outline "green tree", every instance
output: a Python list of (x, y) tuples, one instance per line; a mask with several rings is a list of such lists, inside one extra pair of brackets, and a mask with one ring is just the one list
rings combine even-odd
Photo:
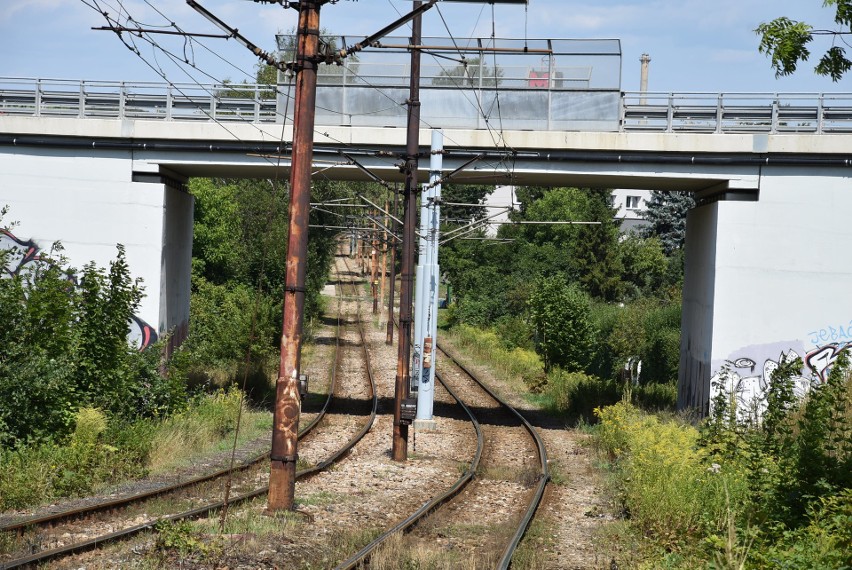
[(504, 72), (499, 66), (491, 67), (484, 63), (479, 56), (465, 60), (453, 68), (442, 70), (437, 77), (432, 78), (432, 85), (471, 88), (480, 87), (480, 74), (482, 87), (494, 87), (500, 85)]
[(815, 72), (820, 75), (829, 76), (836, 82), (852, 67), (852, 62), (846, 56), (845, 48), (834, 41), (850, 33), (850, 24), (852, 24), (852, 0), (824, 0), (823, 5), (828, 8), (833, 6), (835, 23), (841, 28), (837, 30), (818, 30), (808, 23), (792, 20), (786, 17), (779, 17), (769, 22), (762, 23), (754, 30), (760, 37), (759, 51), (770, 57), (772, 67), (775, 71), (777, 77), (790, 75), (796, 71), (799, 63), (808, 60), (811, 54), (809, 47), (817, 34), (831, 36), (831, 45), (823, 54), (815, 67)]
[(665, 283), (669, 264), (663, 250), (661, 240), (656, 237), (643, 238), (631, 233), (625, 237), (618, 245), (623, 266), (623, 279), (625, 286), (628, 290), (628, 296), (633, 298), (657, 294)]
[(478, 204), (482, 206), (461, 206), (441, 205), (441, 220), (449, 220), (451, 225), (457, 220), (456, 225), (483, 219), (488, 214), (484, 204), (486, 197), (494, 191), (494, 186), (484, 185), (447, 184), (442, 187), (442, 202), (465, 204)]
[(586, 294), (574, 285), (569, 285), (561, 275), (541, 279), (537, 282), (529, 300), (530, 313), (536, 336), (536, 350), (543, 358), (546, 371), (557, 365), (569, 372), (585, 371), (593, 358), (593, 344), (595, 335), (590, 318), (590, 303)]
[(640, 233), (643, 237), (657, 237), (661, 242), (665, 255), (670, 256), (676, 251), (682, 249), (685, 242), (686, 232), (686, 219), (688, 211), (696, 204), (691, 192), (676, 192), (652, 191), (651, 196), (643, 215), (648, 224)]
[(588, 190), (584, 220), (597, 223), (577, 226), (572, 263), (575, 273), (584, 289), (594, 297), (608, 301), (618, 300), (624, 292), (621, 277), (623, 267), (618, 247), (619, 225), (614, 219), (615, 211), (608, 203), (609, 190)]

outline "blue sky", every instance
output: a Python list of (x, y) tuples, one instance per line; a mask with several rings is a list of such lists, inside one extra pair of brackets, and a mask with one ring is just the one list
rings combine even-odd
[[(793, 78), (776, 79), (765, 56), (757, 52), (758, 38), (752, 31), (759, 23), (781, 15), (810, 22), (821, 28), (835, 28), (821, 0), (530, 0), (529, 6), (494, 6), (481, 4), (445, 2), (424, 16), (424, 34), (447, 36), (441, 14), (454, 37), (490, 37), (493, 28), (498, 37), (561, 38), (618, 38), (623, 43), (622, 90), (636, 90), (639, 86), (640, 55), (646, 51), (651, 57), (649, 89), (653, 91), (742, 91), (829, 92), (852, 91), (852, 76), (836, 84), (811, 72), (821, 50), (814, 48), (813, 62), (804, 64)], [(96, 4), (114, 16), (123, 11), (150, 26), (174, 22), (187, 31), (218, 33), (216, 29), (181, 0), (1, 0), (0, 11), (0, 77), (30, 77), (101, 80), (159, 81), (157, 74), (110, 32), (90, 30), (106, 24), (103, 16), (85, 4)], [(296, 22), (296, 12), (243, 0), (198, 0), (261, 47), (273, 49), (275, 32), (291, 30)], [(374, 32), (411, 8), (410, 0), (343, 0), (322, 8), (322, 26), (334, 33), (356, 36)], [(207, 39), (186, 54), (202, 70), (215, 79), (245, 80), (257, 61), (252, 54), (232, 40)], [(153, 66), (161, 66), (171, 81), (190, 81), (188, 74), (148, 46), (141, 53)], [(161, 41), (179, 54), (185, 52), (182, 40), (160, 36)], [(208, 82), (213, 80), (192, 70), (196, 80)]]

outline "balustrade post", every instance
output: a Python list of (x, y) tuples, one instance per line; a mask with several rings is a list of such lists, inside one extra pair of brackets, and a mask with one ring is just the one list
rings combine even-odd
[(42, 89), (41, 80), (37, 78), (36, 82), (35, 95), (35, 116), (40, 118), (41, 114), (42, 94)]
[(78, 118), (85, 118), (85, 81), (81, 79), (79, 86), (78, 116)]
[(255, 84), (254, 109), (254, 122), (259, 124), (260, 120), (261, 95), (261, 94), (259, 85)]
[(777, 93), (775, 93), (772, 105), (771, 115), (770, 132), (774, 134), (778, 131), (779, 113), (779, 97)]
[(721, 92), (717, 97), (716, 121), (715, 132), (720, 134), (722, 131), (723, 109), (723, 95)]
[(668, 100), (666, 132), (673, 132), (673, 115), (674, 97), (674, 93), (668, 93)]
[(823, 134), (824, 118), (824, 94), (820, 93), (818, 97), (817, 110), (817, 121), (816, 130), (817, 134)]

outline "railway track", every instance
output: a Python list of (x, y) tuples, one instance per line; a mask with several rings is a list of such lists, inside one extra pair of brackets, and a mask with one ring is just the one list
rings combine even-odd
[[(82, 507), (35, 517), (28, 517), (0, 526), (0, 533), (15, 535), (15, 539), (8, 542), (20, 546), (0, 560), (0, 570), (28, 567), (96, 548), (135, 536), (160, 524), (208, 516), (221, 509), (241, 504), (268, 493), (268, 485), (258, 486), (258, 479), (264, 479), (268, 450), (232, 469), (224, 469), (153, 490), (105, 501), (97, 501)], [(326, 469), (346, 456), (370, 429), (376, 417), (378, 400), (359, 310), (354, 326), (360, 338), (367, 383), (365, 422), (341, 446), (297, 471), (297, 480), (304, 480)], [(341, 389), (337, 379), (344, 350), (340, 347), (343, 325), (339, 304), (334, 360), (327, 397), (321, 409), (300, 432), (300, 446), (309, 451), (312, 438), (321, 431), (334, 431), (335, 425), (328, 418)], [(142, 514), (152, 502), (166, 499), (193, 505), (180, 507), (180, 512), (157, 517)], [(226, 500), (208, 500), (225, 478), (239, 476), (240, 480), (230, 484), (235, 493)], [(60, 536), (65, 540), (75, 535), (88, 537), (57, 546), (54, 537)], [(326, 430), (315, 429), (322, 423)], [(345, 284), (340, 283), (341, 294)]]
[[(344, 570), (369, 565), (371, 558), (384, 547), (411, 552), (425, 545), (435, 544), (442, 528), (458, 520), (463, 525), (491, 529), (500, 528), (500, 533), (489, 532), (489, 537), (471, 551), (471, 559), (465, 567), (478, 568), (509, 568), (512, 557), (542, 500), (549, 477), (548, 461), (544, 442), (529, 421), (488, 387), (478, 376), (462, 364), (439, 343), (438, 347), (448, 362), (436, 376), (449, 395), (464, 411), (474, 428), (477, 440), (476, 450), (468, 466), (453, 485), (424, 503), (415, 511), (385, 531), (358, 552), (336, 566), (336, 570)], [(508, 474), (499, 475), (507, 467), (501, 459), (507, 437), (517, 440), (518, 434), (507, 436), (508, 430), (526, 433), (524, 446), (534, 459), (531, 463), (523, 461), (521, 466), (508, 465)], [(506, 494), (497, 497), (487, 491), (490, 485), (478, 484), (478, 479), (498, 482), (501, 487), (513, 487), (511, 508), (506, 508)], [(494, 508), (508, 514), (499, 522), (487, 512), (496, 497), (500, 504)], [(387, 547), (405, 533), (408, 543)], [(449, 381), (448, 375), (458, 377)], [(472, 518), (481, 519), (478, 525)], [(381, 566), (389, 565), (386, 559)], [(494, 553), (501, 553), (495, 560)], [(519, 485), (517, 479), (525, 479)], [(456, 390), (449, 384), (456, 384)]]
[[(338, 564), (337, 569), (371, 565), (371, 559), (381, 559), (388, 543), (400, 539), (416, 544), (440, 544), (442, 548), (469, 549), (470, 561), (465, 568), (508, 568), (514, 552), (532, 518), (543, 493), (548, 477), (546, 452), (533, 427), (481, 383), (476, 384), (475, 375), (452, 364), (451, 357), (445, 353), (439, 378), (443, 388), (435, 391), (445, 411), (449, 405), (458, 411), (452, 413), (456, 427), (446, 429), (454, 432), (433, 435), (433, 442), (476, 435), (477, 444), (454, 483), (449, 477), (430, 491), (432, 497), (409, 506), (410, 514), (397, 517), (397, 522), (351, 557)], [(324, 427), (300, 438), (300, 455), (310, 466), (299, 470), (297, 477), (301, 487), (307, 477), (320, 473), (345, 455), (369, 432), (377, 413), (377, 397), (360, 310), (364, 294), (338, 277), (338, 303), (357, 303), (359, 317), (346, 322), (342, 309), (338, 311), (336, 360), (331, 377), (336, 384), (323, 405), (323, 415), (317, 415), (310, 424)], [(163, 516), (60, 549), (52, 549), (0, 563), (0, 569), (33, 566), (43, 561), (90, 549), (146, 531), (161, 521), (208, 517), (223, 506), (220, 500), (208, 502), (173, 515)], [(479, 544), (447, 545), (441, 530), (451, 525), (501, 529), (499, 533), (487, 532), (492, 537)], [(366, 363), (372, 391), (368, 399), (355, 388), (344, 388), (334, 379), (355, 377), (350, 364), (360, 357)], [(235, 506), (266, 494), (266, 485), (246, 490), (238, 489), (228, 503)], [(330, 432), (339, 432), (352, 437), (332, 458), (325, 453)], [(500, 466), (508, 438), (524, 449), (513, 454), (523, 460), (518, 465)], [(384, 491), (373, 500), (395, 506), (394, 512), (404, 513), (406, 508)], [(487, 516), (477, 523), (477, 515), (498, 512), (505, 516), (497, 523)], [(514, 487), (511, 493), (488, 494), (487, 489)], [(310, 533), (314, 516), (308, 516), (304, 531)], [(267, 454), (254, 458), (265, 467)], [(38, 524), (32, 519), (18, 523), (33, 527)], [(346, 477), (338, 471), (323, 478)], [(468, 428), (460, 427), (462, 415), (467, 418)], [(298, 487), (303, 495), (312, 493), (308, 488)], [(31, 532), (20, 526), (10, 532)], [(510, 473), (503, 477), (498, 473), (505, 467)], [(448, 426), (451, 420), (444, 418), (441, 426)], [(399, 467), (404, 473), (413, 467)], [(358, 275), (346, 267), (350, 276)], [(123, 508), (102, 506), (106, 510)], [(523, 481), (517, 482), (519, 472)]]

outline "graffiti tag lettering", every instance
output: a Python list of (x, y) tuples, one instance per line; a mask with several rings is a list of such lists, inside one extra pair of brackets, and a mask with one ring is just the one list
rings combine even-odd
[(805, 363), (819, 378), (823, 382), (827, 381), (828, 372), (831, 366), (837, 359), (841, 352), (852, 346), (852, 341), (848, 342), (842, 343), (835, 342), (824, 346), (818, 347), (808, 353), (805, 358)]

